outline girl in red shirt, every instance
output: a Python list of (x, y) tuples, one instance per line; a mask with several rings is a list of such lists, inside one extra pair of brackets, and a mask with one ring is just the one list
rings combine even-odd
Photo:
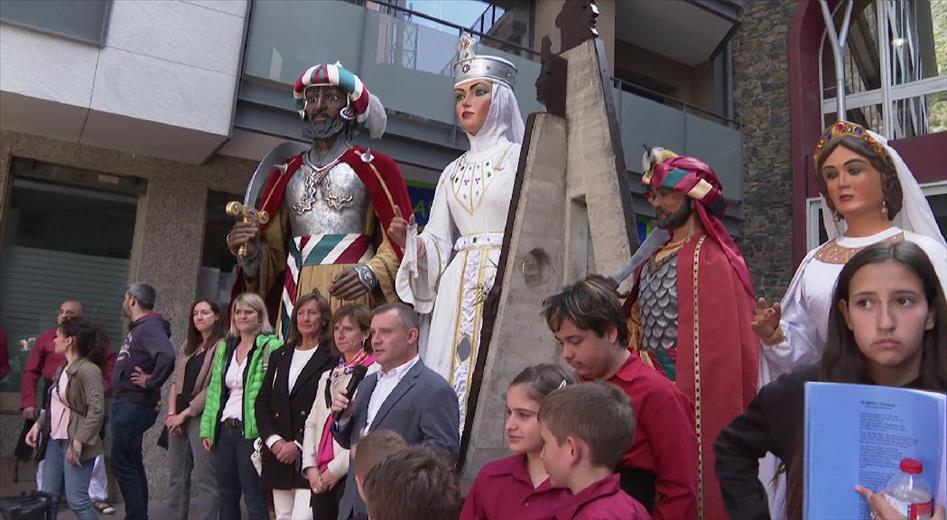
[(526, 368), (513, 380), (508, 389), (505, 427), (512, 456), (489, 463), (481, 469), (466, 499), (460, 516), (460, 520), (521, 519), (543, 519), (554, 518), (556, 510), (564, 506), (573, 496), (567, 488), (552, 488), (540, 456), (543, 446), (537, 415), (540, 405), (547, 395), (560, 388), (577, 382), (574, 375), (560, 366), (552, 364), (542, 364)]

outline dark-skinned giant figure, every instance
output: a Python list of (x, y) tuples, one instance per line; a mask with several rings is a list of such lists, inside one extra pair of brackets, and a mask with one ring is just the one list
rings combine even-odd
[(352, 143), (350, 139), (357, 128), (366, 127), (373, 138), (379, 138), (384, 131), (386, 116), (380, 101), (363, 85), (358, 77), (338, 64), (323, 64), (310, 67), (295, 82), (294, 95), (304, 123), (303, 134), (313, 142), (307, 150), (289, 143), (276, 148), (264, 159), (250, 183), (246, 203), (269, 216), (264, 223), (237, 221), (227, 238), (227, 247), (236, 255), (245, 246), (233, 292), (248, 290), (263, 296), (273, 316), (278, 316), (278, 331), (285, 332), (295, 299), (316, 289), (328, 297), (333, 309), (350, 302), (372, 305), (397, 300), (393, 284), (402, 256), (401, 248), (389, 241), (385, 231), (394, 215), (410, 216), (411, 206), (406, 187), (396, 164), (391, 158)]

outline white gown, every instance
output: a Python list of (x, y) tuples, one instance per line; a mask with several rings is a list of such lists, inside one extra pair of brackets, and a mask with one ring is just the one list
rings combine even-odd
[[(781, 303), (782, 310), (781, 325), (785, 338), (780, 344), (762, 346), (760, 381), (761, 387), (785, 373), (800, 365), (818, 363), (826, 340), (831, 302), (838, 277), (845, 264), (827, 263), (815, 258), (821, 246), (810, 251), (800, 265)], [(904, 232), (904, 239), (915, 243), (927, 254), (937, 273), (942, 287), (947, 293), (947, 249), (937, 241), (928, 237), (894, 227), (867, 237), (854, 238), (843, 236), (836, 237), (836, 244), (848, 248), (862, 248)]]
[[(771, 346), (763, 345), (760, 360), (760, 388), (771, 381), (801, 365), (818, 363), (826, 340), (831, 303), (837, 280), (844, 264), (826, 263), (815, 257), (823, 245), (809, 252), (799, 266), (781, 303), (782, 315), (780, 322), (785, 338), (782, 342)], [(927, 254), (937, 273), (942, 287), (947, 294), (947, 249), (939, 242), (929, 237), (893, 227), (874, 235), (856, 238), (839, 236), (835, 239), (838, 245), (848, 248), (862, 248), (884, 240), (903, 232), (905, 240), (916, 243)], [(760, 480), (767, 489), (771, 518), (781, 519), (786, 517), (785, 489), (786, 483), (784, 473), (777, 475), (779, 460), (770, 453), (760, 461)]]
[(398, 295), (423, 315), (431, 314), (426, 344), (421, 346), (421, 355), (424, 363), (447, 379), (458, 395), (462, 429), (465, 416), (468, 377), (475, 366), (479, 347), (483, 305), (495, 279), (521, 146), (501, 138), (494, 145), (476, 152), (467, 152), (447, 166), (438, 182), (428, 224), (416, 239), (424, 243), (424, 255), (417, 258), (417, 277), (412, 275), (412, 260), (401, 263), (396, 280)]

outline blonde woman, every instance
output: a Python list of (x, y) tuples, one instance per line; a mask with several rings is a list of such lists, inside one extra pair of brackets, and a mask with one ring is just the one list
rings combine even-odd
[(269, 520), (269, 513), (259, 474), (250, 459), (258, 433), (254, 410), (255, 400), (262, 386), (270, 353), (283, 345), (274, 334), (263, 299), (253, 293), (242, 293), (233, 302), (230, 332), (224, 343), (218, 347), (215, 354), (211, 381), (208, 387), (205, 408), (201, 420), (200, 434), (205, 449), (214, 451), (214, 462), (218, 481), (220, 518), (241, 518), (239, 499), (243, 496), (251, 520)]

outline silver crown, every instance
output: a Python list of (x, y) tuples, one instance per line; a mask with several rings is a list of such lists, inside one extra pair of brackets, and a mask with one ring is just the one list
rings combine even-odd
[(518, 68), (511, 62), (505, 59), (493, 56), (483, 55), (475, 55), (473, 51), (474, 42), (469, 34), (463, 33), (458, 43), (459, 58), (453, 69), (455, 86), (472, 79), (485, 78), (501, 82), (513, 89)]

